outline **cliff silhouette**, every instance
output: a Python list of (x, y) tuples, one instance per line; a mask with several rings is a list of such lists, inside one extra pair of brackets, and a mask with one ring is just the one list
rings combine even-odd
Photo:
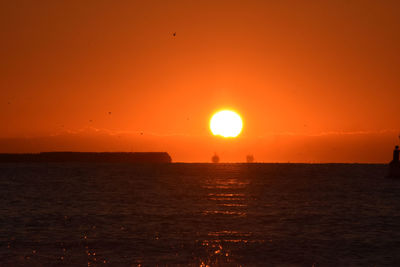
[(0, 162), (70, 162), (116, 163), (169, 163), (172, 161), (170, 155), (166, 152), (40, 152), (42, 153), (22, 154), (0, 153)]

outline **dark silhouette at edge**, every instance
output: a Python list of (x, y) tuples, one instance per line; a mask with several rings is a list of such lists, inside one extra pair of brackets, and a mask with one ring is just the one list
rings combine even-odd
[(400, 151), (399, 150), (399, 146), (395, 146), (395, 148), (393, 152), (393, 159), (389, 164), (389, 172), (388, 177), (391, 178), (400, 178), (400, 168), (399, 155)]
[(167, 152), (42, 152), (40, 153), (22, 154), (0, 153), (0, 162), (71, 162), (84, 162), (107, 163), (170, 163), (173, 161)]

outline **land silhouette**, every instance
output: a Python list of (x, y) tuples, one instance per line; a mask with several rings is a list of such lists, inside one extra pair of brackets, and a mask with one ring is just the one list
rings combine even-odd
[(40, 152), (42, 153), (22, 154), (18, 154), (4, 153), (0, 154), (0, 162), (99, 162), (104, 163), (108, 162), (113, 163), (119, 162), (124, 163), (170, 163), (172, 160), (169, 154), (165, 152)]

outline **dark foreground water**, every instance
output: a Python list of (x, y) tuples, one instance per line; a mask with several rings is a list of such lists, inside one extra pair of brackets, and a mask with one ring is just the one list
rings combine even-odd
[(0, 266), (82, 266), (86, 265), (137, 266), (311, 266), (400, 266), (400, 180), (385, 179), (386, 165), (351, 165), (263, 164), (190, 164), (140, 165), (118, 164), (0, 164)]

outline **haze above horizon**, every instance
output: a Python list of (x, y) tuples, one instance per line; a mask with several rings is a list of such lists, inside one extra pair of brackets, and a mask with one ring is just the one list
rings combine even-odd
[[(258, 1), (178, 1), (82, 2), (60, 1), (21, 2), (3, 1), (0, 5), (1, 54), (0, 91), (0, 152), (31, 152), (63, 150), (88, 151), (168, 151), (175, 161), (209, 161), (215, 151), (225, 162), (243, 161), (248, 154), (254, 155), (256, 161), (275, 162), (388, 162), (400, 131), (399, 101), (400, 97), (400, 19), (400, 1), (330, 1), (301, 3), (297, 1), (268, 2)], [(243, 130), (237, 138), (224, 139), (211, 135), (209, 128), (210, 118), (217, 110), (230, 109), (237, 111), (243, 119)]]

